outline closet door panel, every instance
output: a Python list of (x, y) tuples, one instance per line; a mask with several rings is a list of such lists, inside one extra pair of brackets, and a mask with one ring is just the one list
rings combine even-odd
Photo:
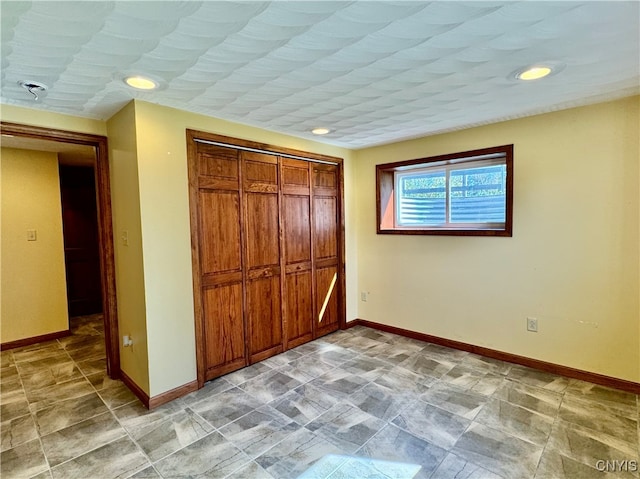
[(316, 192), (321, 192), (322, 189), (330, 190), (330, 194), (337, 192), (338, 182), (338, 170), (336, 165), (314, 164), (314, 182), (313, 182)]
[(237, 181), (239, 177), (238, 158), (238, 154), (237, 150), (211, 145), (200, 144), (198, 147), (198, 173), (200, 177), (210, 177), (220, 179), (235, 180), (237, 185)]
[(278, 209), (278, 196), (274, 194), (245, 193), (246, 211), (247, 262), (247, 269), (261, 267), (279, 265), (280, 260)]
[(210, 379), (237, 369), (246, 365), (245, 354), (245, 339), (242, 309), (242, 283), (237, 283), (224, 286), (219, 286), (205, 290), (203, 295), (205, 324), (206, 378)]
[(243, 165), (244, 217), (246, 262), (244, 272), (245, 276), (246, 318), (249, 338), (249, 363), (254, 363), (283, 351), (283, 337), (281, 299), (282, 295), (281, 274), (280, 220), (278, 186), (278, 162), (276, 156), (251, 152), (242, 152)]
[(245, 192), (249, 191), (271, 193), (277, 193), (278, 189), (278, 164), (276, 156), (266, 154), (251, 152), (242, 152), (243, 164), (243, 183)]
[(340, 288), (339, 267), (339, 225), (338, 168), (334, 165), (314, 164), (312, 181), (313, 203), (313, 220), (315, 292), (315, 328), (314, 337), (318, 337), (338, 329), (339, 325), (339, 297), (338, 292)]
[(308, 196), (303, 196), (283, 195), (283, 202), (284, 230), (284, 240), (285, 261), (287, 265), (302, 262), (307, 262), (311, 260), (311, 241), (310, 218), (310, 202)]
[(248, 327), (250, 332), (250, 364), (259, 361), (282, 351), (282, 328), (280, 294), (280, 275), (247, 282), (246, 290)]
[(337, 258), (338, 249), (337, 246), (337, 200), (333, 197), (321, 197), (315, 196), (314, 201), (315, 253), (316, 259)]
[(200, 144), (198, 150), (196, 170), (190, 170), (190, 183), (197, 186), (198, 216), (198, 239), (199, 253), (198, 264), (199, 280), (203, 344), (201, 348), (204, 368), (199, 365), (199, 379), (208, 380), (247, 365), (243, 300), (241, 228), (241, 201), (239, 153), (232, 149)]
[(312, 253), (311, 202), (310, 190), (311, 180), (309, 161), (282, 159), (281, 167), (282, 187), (282, 208), (284, 264), (284, 317), (287, 348), (292, 348), (312, 339), (313, 335), (313, 286)]
[(208, 275), (233, 271), (241, 271), (240, 206), (239, 191), (200, 190), (201, 218), (201, 236), (200, 240), (201, 250), (201, 271), (203, 275)]
[(286, 299), (285, 318), (287, 318), (287, 347), (292, 348), (311, 340), (313, 331), (313, 307), (312, 274), (310, 269), (304, 272), (287, 274), (285, 283)]
[(337, 267), (331, 267), (316, 269), (317, 298), (317, 302), (316, 306), (318, 311), (317, 324), (316, 328), (319, 335), (334, 331), (338, 328), (338, 282)]
[(309, 162), (300, 160), (282, 159), (281, 169), (282, 185), (282, 192), (285, 194), (297, 194), (309, 196), (310, 190), (310, 185)]

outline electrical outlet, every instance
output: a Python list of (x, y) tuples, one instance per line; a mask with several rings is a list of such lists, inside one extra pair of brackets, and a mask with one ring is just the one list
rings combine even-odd
[(37, 230), (33, 229), (29, 229), (28, 231), (27, 229), (27, 241), (36, 241), (37, 239)]
[(534, 332), (538, 332), (538, 322), (537, 318), (529, 317), (527, 319), (527, 331)]

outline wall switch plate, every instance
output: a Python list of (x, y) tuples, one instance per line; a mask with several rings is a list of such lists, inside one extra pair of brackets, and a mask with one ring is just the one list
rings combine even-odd
[(366, 302), (367, 300), (367, 292), (361, 292), (361, 300), (362, 302)]
[(534, 332), (538, 332), (538, 322), (537, 318), (529, 317), (527, 317), (527, 331)]
[(128, 347), (132, 345), (133, 343), (132, 337), (128, 335), (124, 335), (123, 338), (123, 345), (124, 347)]
[(122, 243), (124, 246), (128, 246), (128, 232), (127, 230), (123, 230), (121, 235), (121, 239)]
[(36, 241), (37, 239), (37, 230), (33, 229), (29, 229), (28, 231), (27, 229), (27, 241)]

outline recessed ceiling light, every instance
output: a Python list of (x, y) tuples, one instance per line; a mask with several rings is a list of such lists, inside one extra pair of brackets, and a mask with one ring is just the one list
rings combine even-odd
[(516, 76), (519, 80), (523, 80), (527, 81), (540, 79), (547, 76), (552, 72), (552, 68), (545, 66), (534, 66), (520, 72)]
[(330, 133), (330, 129), (323, 127), (314, 128), (314, 129), (310, 131), (315, 135), (325, 135), (329, 133)]
[(124, 79), (124, 81), (126, 84), (133, 88), (141, 90), (154, 90), (159, 86), (157, 82), (146, 77), (140, 76), (129, 76)]
[(530, 81), (540, 79), (548, 76), (555, 75), (562, 71), (566, 65), (565, 63), (557, 61), (540, 61), (542, 62), (535, 63), (519, 69), (511, 73), (508, 78), (512, 80), (523, 81)]

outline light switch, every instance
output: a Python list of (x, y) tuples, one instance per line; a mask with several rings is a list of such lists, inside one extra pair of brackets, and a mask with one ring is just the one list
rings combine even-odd
[(124, 246), (128, 246), (128, 232), (127, 230), (123, 230), (121, 235), (121, 239), (122, 243)]
[(33, 229), (29, 229), (28, 231), (27, 229), (27, 241), (36, 241), (37, 239), (37, 230)]

